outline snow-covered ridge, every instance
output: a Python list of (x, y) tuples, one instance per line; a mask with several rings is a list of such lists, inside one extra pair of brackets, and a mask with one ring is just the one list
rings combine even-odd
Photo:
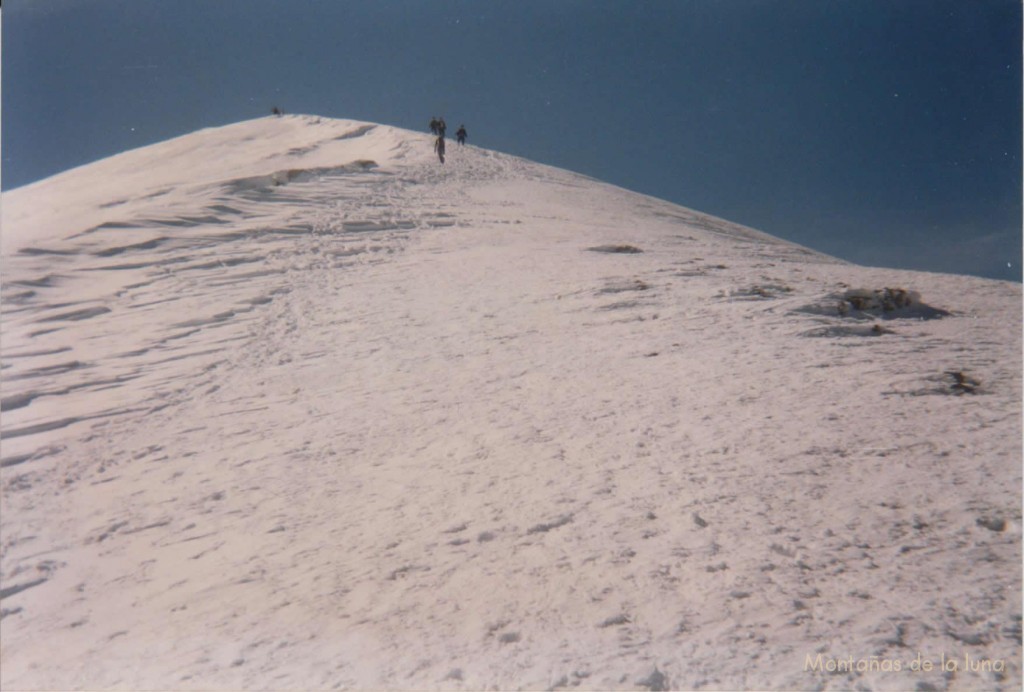
[[(411, 133), (386, 126), (352, 121), (298, 115), (262, 118), (199, 131), (93, 162), (4, 194), (4, 255), (26, 245), (70, 236), (123, 215), (180, 204), (204, 185), (257, 175), (272, 175), (294, 169), (310, 169), (346, 166), (367, 157), (381, 165), (399, 163), (407, 154)], [(44, 199), (61, 200), (60, 204), (39, 204)]]
[[(208, 327), (233, 326), (289, 288), (297, 272), (309, 267), (341, 267), (368, 254), (393, 254), (411, 231), (454, 226), (508, 224), (523, 209), (540, 218), (563, 219), (565, 207), (581, 207), (579, 218), (607, 224), (683, 227), (696, 238), (770, 257), (783, 256), (827, 262), (836, 261), (749, 228), (522, 159), (473, 147), (451, 148), (447, 165), (438, 164), (429, 135), (368, 123), (297, 115), (265, 118), (205, 130), (110, 157), (5, 194), (3, 208), (5, 339), (8, 353), (36, 352), (21, 344), (45, 336), (50, 346), (39, 356), (11, 361), (7, 379), (19, 382), (22, 374), (66, 372), (59, 387), (8, 386), (3, 431), (8, 439), (97, 416), (94, 371), (105, 372), (98, 382), (107, 397), (125, 407), (149, 388), (120, 386), (125, 379), (152, 378), (191, 341), (201, 353), (215, 352), (204, 339), (188, 339)], [(69, 401), (84, 398), (81, 417)], [(102, 317), (100, 332), (90, 319)], [(83, 357), (69, 362), (65, 352)]]
[(712, 216), (497, 152), (452, 143), (441, 166), (426, 134), (359, 122), (286, 115), (211, 129), (107, 159), (4, 194), (0, 351), (0, 612), (3, 634), (0, 686), (5, 689), (646, 688), (1019, 688), (1021, 679), (1021, 287), (1004, 281), (857, 267)]
[[(432, 136), (378, 124), (305, 115), (291, 115), (279, 117), (266, 117), (225, 126), (209, 128), (90, 163), (4, 194), (2, 248), (5, 255), (55, 241), (72, 239), (108, 225), (117, 226), (129, 224), (126, 218), (194, 204), (212, 185), (234, 189), (275, 185), (358, 169), (376, 168), (392, 174), (433, 162)], [(474, 166), (469, 177), (478, 183), (489, 176), (501, 179), (515, 167), (517, 177), (547, 177), (557, 170), (469, 146), (470, 158), (502, 158), (503, 166)], [(714, 232), (727, 232), (780, 242), (757, 231), (702, 215)]]

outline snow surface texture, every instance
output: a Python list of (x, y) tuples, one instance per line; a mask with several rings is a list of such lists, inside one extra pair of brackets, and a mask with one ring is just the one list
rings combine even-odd
[(371, 124), (290, 115), (211, 129), (107, 159), (3, 195), (2, 681), (4, 689), (646, 688), (1020, 689), (1021, 678), (1021, 286), (987, 279), (856, 267), (725, 221), (569, 173), (475, 147), (451, 147), (447, 164), (437, 163), (430, 136)]

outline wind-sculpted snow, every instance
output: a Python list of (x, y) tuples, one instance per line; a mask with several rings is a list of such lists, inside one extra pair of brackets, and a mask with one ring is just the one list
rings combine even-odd
[(0, 596), (3, 689), (369, 689), (741, 689), (1019, 689), (1021, 682), (1021, 291), (1018, 285), (973, 278), (857, 267), (720, 219), (497, 152), (452, 145), (443, 167), (433, 155), (430, 136), (370, 124), (294, 115), (211, 129), (109, 159), (4, 195)]

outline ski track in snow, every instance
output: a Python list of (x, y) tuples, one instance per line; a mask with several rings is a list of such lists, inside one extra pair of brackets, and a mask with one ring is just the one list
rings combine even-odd
[[(2, 615), (4, 688), (531, 688), (1019, 689), (1021, 682), (1021, 286), (967, 277), (857, 267), (684, 208), (495, 152), (452, 145), (446, 165), (436, 164), (427, 136), (361, 124), (296, 117), (253, 121), (248, 141), (225, 133), (223, 151), (296, 122), (305, 138), (247, 174), (156, 189), (147, 199), (104, 197), (96, 222), (5, 254), (3, 284)], [(840, 315), (834, 306), (848, 288), (911, 289), (948, 316)], [(819, 653), (824, 661), (901, 661), (902, 671), (806, 670)], [(361, 157), (323, 164), (323, 148), (377, 142)], [(917, 655), (958, 659), (959, 671), (909, 671)], [(1003, 663), (1004, 670), (968, 670), (963, 656)]]

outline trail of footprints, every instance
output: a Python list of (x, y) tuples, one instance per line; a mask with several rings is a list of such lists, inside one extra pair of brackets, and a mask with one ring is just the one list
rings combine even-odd
[[(113, 417), (145, 403), (147, 392), (160, 391), (162, 382), (178, 375), (181, 360), (195, 359), (201, 369), (229, 356), (229, 347), (248, 338), (245, 322), (259, 318), (260, 311), (309, 268), (338, 268), (397, 251), (408, 232), (454, 225), (458, 216), (441, 202), (406, 197), (414, 183), (365, 165), (292, 175), (283, 185), (273, 179), (246, 179), (213, 186), (200, 197), (202, 212), (111, 221), (73, 236), (56, 247), (27, 247), (5, 264), (2, 312), (5, 340), (18, 347), (5, 349), (1, 366), (5, 383), (3, 436), (8, 439), (56, 429), (95, 417), (88, 394), (132, 384), (122, 401), (101, 414)], [(32, 403), (60, 398), (61, 417), (36, 413)], [(32, 454), (29, 443), (0, 460), (5, 466)], [(211, 340), (209, 330), (221, 330), (224, 336)], [(185, 320), (172, 318), (182, 313), (195, 315)]]

